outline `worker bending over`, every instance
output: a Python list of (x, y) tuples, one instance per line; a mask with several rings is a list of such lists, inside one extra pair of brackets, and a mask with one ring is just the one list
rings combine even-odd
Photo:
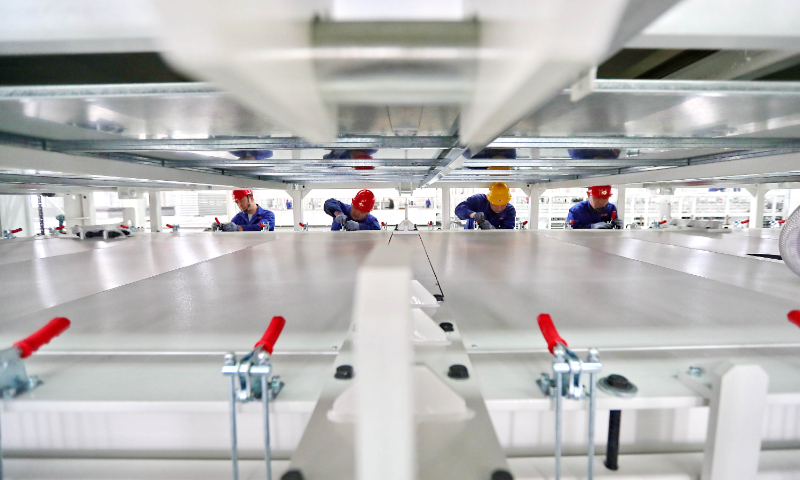
[(369, 230), (381, 230), (380, 224), (376, 218), (369, 213), (373, 208), (375, 201), (374, 194), (369, 190), (360, 190), (352, 200), (352, 205), (347, 205), (333, 198), (326, 200), (323, 211), (334, 218), (331, 231), (338, 231), (344, 228), (346, 231)]
[(477, 194), (469, 197), (455, 208), (455, 215), (462, 220), (468, 220), (464, 229), (474, 229), (476, 224), (482, 229), (515, 229), (516, 210), (509, 202), (511, 198), (509, 187), (504, 183), (493, 183), (489, 188), (489, 194)]
[(275, 219), (273, 212), (262, 208), (254, 202), (253, 194), (252, 190), (234, 190), (232, 194), (234, 200), (241, 211), (232, 218), (231, 222), (218, 224), (217, 222), (212, 223), (212, 230), (231, 231), (258, 231), (262, 230), (261, 224), (268, 225), (270, 231), (274, 231)]
[(573, 206), (569, 209), (567, 221), (569, 228), (578, 229), (604, 229), (623, 228), (623, 223), (621, 219), (617, 218), (617, 210), (615, 206), (608, 201), (611, 196), (611, 185), (589, 187), (587, 193), (588, 199)]

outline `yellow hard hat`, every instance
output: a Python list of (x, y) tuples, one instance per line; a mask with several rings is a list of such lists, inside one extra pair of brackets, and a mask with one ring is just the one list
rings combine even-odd
[(489, 193), (487, 194), (487, 198), (491, 204), (498, 206), (503, 206), (508, 204), (511, 198), (509, 187), (505, 183), (501, 183), (497, 182), (492, 184), (489, 188)]

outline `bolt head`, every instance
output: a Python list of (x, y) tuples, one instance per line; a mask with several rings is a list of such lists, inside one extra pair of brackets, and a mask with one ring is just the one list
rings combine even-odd
[(690, 366), (687, 370), (687, 374), (693, 377), (701, 377), (704, 372), (702, 368), (700, 367), (694, 366)]
[(226, 353), (224, 357), (224, 361), (225, 365), (234, 365), (236, 362), (236, 357), (234, 353), (232, 352), (228, 352), (230, 353)]
[(261, 351), (257, 356), (258, 363), (263, 365), (264, 364), (268, 362), (269, 356), (267, 352), (263, 351)]

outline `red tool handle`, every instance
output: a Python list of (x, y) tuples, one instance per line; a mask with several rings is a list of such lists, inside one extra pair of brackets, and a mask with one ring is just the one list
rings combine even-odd
[(385, 222), (381, 222), (381, 226), (386, 226), (386, 223)]
[(665, 220), (661, 221), (659, 221), (658, 224), (661, 225), (665, 224), (668, 222)]
[(554, 325), (551, 316), (548, 314), (541, 314), (536, 318), (541, 331), (547, 343), (550, 353), (553, 353), (553, 347), (560, 343), (567, 347), (567, 342), (562, 338), (561, 338)]
[(300, 226), (304, 228), (306, 225), (304, 223), (300, 222), (299, 225)]
[(174, 228), (174, 225), (168, 224), (166, 224), (166, 227), (170, 228)]
[(787, 316), (790, 322), (800, 327), (800, 310), (793, 310), (788, 313)]
[(611, 217), (611, 221), (613, 221), (616, 217), (617, 212), (615, 211), (613, 211)]
[(528, 224), (529, 223), (528, 221), (524, 221), (522, 224), (524, 226)]
[(63, 225), (55, 228), (56, 230), (60, 230), (65, 229), (65, 226)]
[(126, 225), (122, 224), (120, 224), (120, 228), (129, 229), (130, 227)]
[(745, 220), (740, 221), (740, 224), (747, 224), (749, 223), (749, 219)]
[(262, 228), (264, 228), (266, 225), (262, 222), (262, 223), (257, 224)]
[(285, 325), (286, 321), (282, 316), (274, 316), (272, 319), (262, 338), (255, 344), (254, 348), (262, 347), (272, 355), (273, 348)]
[(217, 225), (221, 225), (221, 224), (217, 217), (215, 217), (215, 222), (216, 220)]
[(12, 234), (21, 232), (24, 229), (20, 228), (16, 228), (18, 229), (11, 230), (11, 232)]
[(429, 226), (432, 226), (433, 225), (433, 221), (429, 221)]
[(779, 220), (778, 222), (779, 224), (783, 224), (787, 221), (785, 220)]
[(55, 337), (59, 335), (69, 327), (71, 322), (67, 318), (61, 317), (56, 317), (49, 322), (37, 331), (26, 338), (13, 344), (20, 350), (20, 358), (26, 358), (36, 351), (42, 346), (46, 344)]

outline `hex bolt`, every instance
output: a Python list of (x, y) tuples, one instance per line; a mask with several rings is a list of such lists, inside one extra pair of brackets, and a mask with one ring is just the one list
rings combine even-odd
[(448, 377), (455, 379), (465, 379), (469, 378), (468, 370), (466, 366), (459, 364), (454, 364), (449, 367)]
[(267, 352), (263, 351), (261, 351), (257, 356), (258, 364), (263, 365), (267, 363), (269, 357)]
[(336, 368), (336, 371), (334, 377), (337, 379), (349, 379), (353, 378), (353, 367), (349, 365), (341, 365)]
[(293, 469), (288, 471), (282, 475), (281, 480), (304, 480), (304, 476), (302, 475), (301, 471), (296, 469)]
[(702, 368), (701, 367), (693, 366), (689, 366), (687, 370), (687, 374), (693, 377), (698, 378), (702, 376), (704, 372)]
[(454, 330), (453, 324), (449, 322), (443, 322), (439, 324), (439, 325), (442, 330), (446, 332), (453, 332)]
[(224, 359), (224, 364), (228, 366), (233, 365), (235, 365), (236, 361), (236, 358), (234, 352), (230, 352), (225, 354)]
[(491, 480), (514, 480), (514, 478), (512, 474), (506, 470), (502, 469), (499, 469), (494, 471), (491, 475)]

